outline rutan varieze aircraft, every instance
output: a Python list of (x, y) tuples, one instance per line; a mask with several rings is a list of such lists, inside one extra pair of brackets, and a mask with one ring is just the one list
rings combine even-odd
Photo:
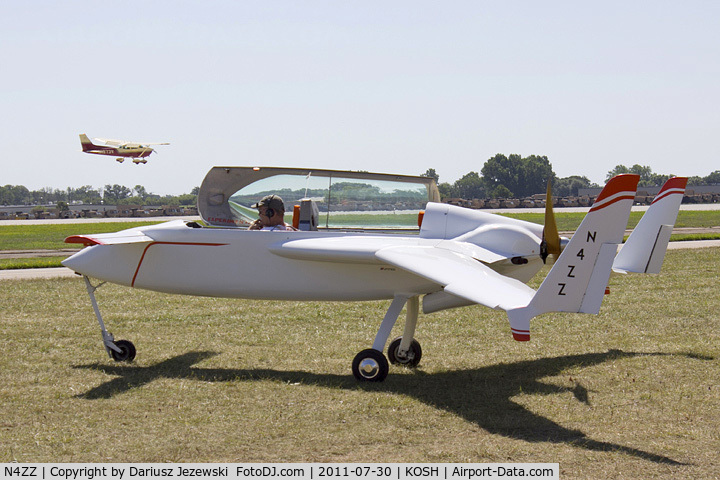
[[(247, 166), (211, 168), (198, 192), (198, 208), (202, 221), (186, 222), (181, 220), (109, 233), (73, 235), (64, 242), (82, 244), (86, 247), (61, 263), (83, 276), (108, 355), (116, 361), (132, 361), (137, 351), (129, 340), (115, 340), (105, 327), (94, 293), (105, 282), (161, 292), (216, 297), (275, 300), (338, 301), (392, 300), (370, 347), (358, 352), (352, 363), (352, 374), (360, 381), (378, 382), (387, 378), (390, 364), (414, 368), (419, 364), (423, 352), (415, 334), (421, 304), (424, 314), (476, 304), (506, 312), (514, 340), (530, 341), (530, 319), (549, 312), (598, 313), (612, 272), (659, 273), (687, 181), (683, 176), (668, 180), (618, 254), (636, 194), (639, 175), (617, 175), (607, 183), (571, 239), (559, 237), (551, 202), (547, 202), (545, 225), (442, 203), (433, 178), (360, 172)], [(248, 228), (259, 212), (254, 206), (258, 199), (281, 188), (286, 204), (291, 206), (294, 230), (262, 231)], [(556, 259), (538, 290), (526, 285), (541, 269), (549, 256)], [(390, 341), (390, 334), (404, 307), (407, 315), (402, 336)], [(101, 281), (94, 286), (89, 277)], [(553, 198), (549, 185), (547, 198)]]
[(155, 151), (150, 145), (169, 145), (169, 143), (148, 143), (142, 144), (109, 139), (93, 138), (92, 141), (88, 138), (86, 134), (79, 134), (83, 152), (94, 154), (115, 156), (118, 163), (123, 163), (126, 157), (132, 158), (133, 164), (148, 163), (145, 158)]

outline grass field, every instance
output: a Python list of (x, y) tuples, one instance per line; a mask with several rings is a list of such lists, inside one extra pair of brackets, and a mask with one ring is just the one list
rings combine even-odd
[(0, 461), (111, 462), (307, 462), (560, 462), (562, 478), (717, 478), (720, 474), (720, 308), (717, 274), (720, 269), (720, 249), (669, 251), (661, 276), (614, 276), (600, 316), (552, 313), (534, 319), (531, 343), (513, 342), (504, 314), (477, 306), (421, 316), (417, 336), (423, 347), (423, 359), (417, 371), (394, 367), (382, 385), (357, 384), (350, 372), (350, 361), (359, 350), (369, 347), (389, 302), (345, 303), (265, 302), (174, 296), (107, 285), (97, 291), (101, 309), (111, 332), (134, 342), (139, 352), (134, 364), (116, 364), (107, 358), (82, 280), (3, 281), (0, 308), (0, 338), (5, 339), (0, 364)]
[[(0, 250), (16, 250), (45, 249), (56, 250), (73, 247), (64, 243), (64, 239), (69, 236), (96, 233), (106, 233), (119, 231), (125, 229), (161, 223), (157, 221), (145, 222), (119, 222), (97, 223), (40, 224), (24, 225), (19, 220), (17, 225), (0, 225)], [(83, 245), (77, 245), (78, 250)]]

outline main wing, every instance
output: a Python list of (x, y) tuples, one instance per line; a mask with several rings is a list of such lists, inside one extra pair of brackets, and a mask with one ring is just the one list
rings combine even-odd
[(444, 286), (444, 292), (491, 308), (507, 310), (528, 304), (535, 293), (533, 289), (518, 280), (501, 275), (477, 260), (461, 253), (430, 246), (419, 246), (415, 247), (390, 247), (381, 249), (375, 253), (376, 257), (390, 264)]
[(92, 138), (93, 142), (102, 143), (109, 146), (118, 147), (122, 146), (127, 143), (127, 142), (120, 140), (110, 139), (96, 138)]
[(353, 235), (328, 238), (312, 238), (284, 241), (270, 247), (271, 252), (283, 257), (303, 260), (354, 263), (376, 263), (394, 266), (436, 283), (444, 289), (444, 293), (466, 300), (465, 304), (477, 303), (493, 308), (507, 309), (527, 304), (535, 291), (520, 281), (501, 275), (485, 264), (502, 260), (500, 256), (479, 246), (466, 243), (447, 241), (426, 241), (410, 238), (389, 238), (380, 236), (358, 237)]

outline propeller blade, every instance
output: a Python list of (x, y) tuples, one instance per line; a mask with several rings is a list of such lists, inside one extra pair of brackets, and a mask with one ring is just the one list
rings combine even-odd
[(548, 181), (546, 197), (545, 220), (541, 245), (541, 257), (544, 263), (549, 255), (553, 255), (557, 256), (561, 253), (559, 233), (557, 227), (554, 214), (552, 197), (551, 180)]

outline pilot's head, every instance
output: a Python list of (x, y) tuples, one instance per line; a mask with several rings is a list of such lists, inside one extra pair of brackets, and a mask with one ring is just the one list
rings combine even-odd
[(277, 195), (269, 195), (264, 197), (258, 202), (250, 207), (259, 209), (260, 220), (267, 226), (276, 225), (284, 223), (284, 217), (285, 209), (283, 199)]

